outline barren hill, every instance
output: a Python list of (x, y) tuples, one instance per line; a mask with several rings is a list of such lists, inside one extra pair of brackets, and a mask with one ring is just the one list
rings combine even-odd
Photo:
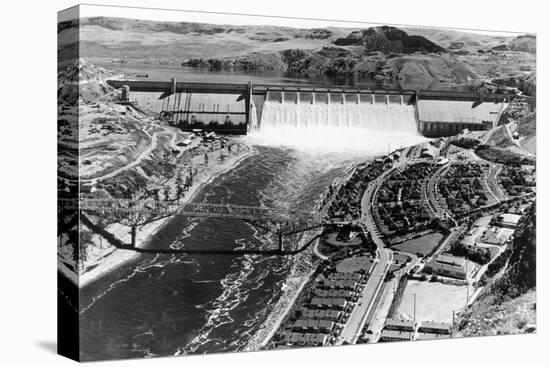
[[(374, 79), (382, 83), (414, 88), (450, 83), (455, 84), (469, 83), (473, 80), (505, 77), (534, 70), (535, 58), (526, 44), (533, 45), (533, 39), (526, 36), (514, 37), (495, 36), (441, 29), (403, 28), (384, 26), (364, 29), (331, 27), (306, 29), (274, 26), (204, 24), (188, 22), (163, 22), (118, 18), (93, 17), (80, 19), (79, 48), (81, 57), (92, 62), (140, 65), (146, 64), (175, 67), (183, 65), (210, 70), (247, 71), (259, 72), (268, 71), (286, 75), (350, 80)], [(70, 56), (77, 24), (66, 23), (58, 26), (60, 60)], [(508, 49), (500, 51), (493, 48), (504, 43)]]
[(535, 296), (536, 278), (536, 205), (532, 205), (521, 221), (512, 241), (511, 248), (502, 254), (502, 261), (497, 262), (503, 264), (503, 270), (497, 272), (495, 276), (489, 282), (476, 301), (460, 318), (458, 324), (458, 331), (461, 335), (468, 336), (512, 334), (536, 331), (536, 300)]
[(340, 46), (350, 46), (348, 45), (364, 46), (366, 52), (370, 52), (374, 51), (388, 53), (392, 52), (397, 53), (401, 53), (428, 52), (432, 53), (445, 51), (445, 49), (424, 37), (417, 35), (409, 35), (404, 31), (395, 27), (385, 26), (373, 27), (360, 31), (351, 32), (347, 37), (337, 39), (334, 43)]

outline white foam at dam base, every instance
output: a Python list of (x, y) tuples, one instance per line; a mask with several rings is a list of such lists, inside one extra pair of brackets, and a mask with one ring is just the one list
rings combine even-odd
[(418, 133), (416, 124), (414, 106), (405, 104), (337, 103), (314, 104), (308, 103), (285, 103), (266, 101), (264, 105), (260, 124), (252, 120), (250, 133), (247, 138), (251, 144), (279, 146), (314, 152), (348, 152), (365, 153), (371, 155), (383, 154), (398, 148), (419, 143), (427, 139)]

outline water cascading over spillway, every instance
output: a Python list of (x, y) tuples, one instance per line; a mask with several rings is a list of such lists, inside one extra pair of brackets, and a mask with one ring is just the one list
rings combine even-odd
[(384, 95), (339, 93), (269, 92), (264, 103), (260, 121), (253, 121), (250, 136), (256, 144), (279, 145), (308, 150), (337, 151), (354, 151), (380, 154), (399, 147), (418, 143), (424, 140), (417, 130), (414, 106), (408, 103), (408, 98), (400, 95)]

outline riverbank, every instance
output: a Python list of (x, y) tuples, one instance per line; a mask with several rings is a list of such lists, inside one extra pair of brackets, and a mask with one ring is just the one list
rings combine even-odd
[[(79, 274), (70, 269), (62, 259), (58, 256), (58, 269), (75, 284), (81, 289), (95, 280), (116, 269), (125, 263), (137, 257), (140, 253), (130, 250), (118, 249), (110, 245), (103, 248), (103, 243), (108, 243), (107, 240), (98, 235), (94, 234), (92, 240), (95, 248), (100, 249), (94, 259), (86, 264), (87, 271)], [(193, 183), (189, 188), (184, 199), (179, 202), (183, 204), (190, 202), (201, 189), (217, 177), (235, 168), (245, 159), (257, 153), (253, 148), (241, 144), (239, 149), (226, 157), (221, 161), (210, 157), (210, 165), (201, 168), (194, 177)], [(145, 248), (153, 237), (172, 217), (167, 217), (146, 224), (140, 227), (136, 239), (136, 247), (141, 248)], [(114, 223), (107, 226), (106, 230), (111, 233), (119, 240), (124, 243), (131, 243), (130, 227), (118, 223)], [(220, 154), (213, 151), (211, 155)]]
[(244, 350), (247, 351), (258, 351), (265, 347), (280, 327), (288, 314), (292, 309), (306, 284), (310, 281), (311, 277), (316, 271), (319, 264), (314, 264), (309, 272), (287, 278), (283, 286), (283, 293), (268, 317), (260, 327), (259, 331), (251, 338)]
[[(296, 302), (306, 285), (311, 281), (311, 277), (315, 274), (319, 267), (321, 261), (329, 258), (319, 253), (318, 248), (320, 238), (318, 238), (309, 249), (295, 258), (295, 267), (299, 264), (303, 265), (307, 256), (310, 260), (313, 255), (316, 260), (310, 264), (307, 270), (299, 274), (294, 274), (290, 277), (288, 277), (282, 287), (283, 293), (265, 321), (260, 327), (256, 334), (252, 337), (244, 350), (247, 351), (257, 351), (265, 348), (276, 333), (295, 306)], [(339, 187), (347, 182), (353, 173), (361, 163), (357, 163), (351, 165), (345, 169), (343, 173), (332, 182), (335, 193)], [(326, 211), (333, 198), (332, 196), (327, 196), (329, 193), (328, 188), (316, 201), (321, 205), (320, 210), (326, 214)]]

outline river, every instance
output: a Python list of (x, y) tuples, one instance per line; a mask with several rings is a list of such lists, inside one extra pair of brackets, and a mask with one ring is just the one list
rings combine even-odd
[[(291, 275), (295, 259), (291, 256), (244, 255), (240, 256), (214, 255), (142, 255), (81, 290), (80, 307), (81, 352), (83, 360), (138, 357), (194, 353), (238, 351), (244, 349), (248, 341), (258, 330), (281, 295), (285, 280)], [(348, 156), (310, 154), (284, 148), (257, 146), (258, 153), (244, 160), (239, 166), (214, 180), (203, 188), (194, 199), (198, 202), (240, 204), (279, 207), (289, 206), (303, 210), (311, 210), (319, 198), (333, 181), (354, 160)], [(272, 248), (277, 246), (274, 238), (239, 220), (215, 219), (190, 219), (176, 216), (156, 234), (148, 246), (156, 248), (177, 247), (209, 249)], [(303, 237), (288, 240), (288, 246), (296, 246)]]

